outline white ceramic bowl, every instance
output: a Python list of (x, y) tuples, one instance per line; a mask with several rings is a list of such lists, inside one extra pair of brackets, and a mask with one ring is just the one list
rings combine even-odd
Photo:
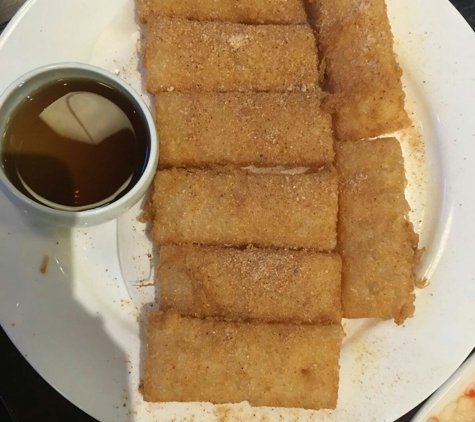
[(473, 354), (459, 368), (433, 395), (425, 404), (413, 418), (411, 422), (427, 422), (429, 418), (440, 414), (447, 404), (457, 400), (463, 394), (469, 385), (475, 382), (475, 354)]
[(17, 189), (8, 179), (2, 166), (0, 173), (0, 187), (12, 201), (25, 213), (34, 218), (38, 218), (47, 223), (64, 226), (88, 226), (100, 224), (116, 218), (137, 203), (144, 195), (152, 181), (158, 164), (158, 141), (153, 119), (147, 106), (136, 92), (122, 79), (107, 71), (91, 65), (80, 63), (58, 63), (37, 68), (27, 73), (16, 80), (4, 91), (0, 97), (0, 148), (3, 141), (3, 135), (10, 116), (22, 100), (33, 91), (40, 87), (61, 77), (89, 79), (106, 83), (126, 95), (134, 105), (142, 114), (149, 133), (150, 144), (148, 161), (141, 177), (130, 191), (116, 201), (101, 207), (80, 211), (68, 211), (54, 209), (33, 201)]

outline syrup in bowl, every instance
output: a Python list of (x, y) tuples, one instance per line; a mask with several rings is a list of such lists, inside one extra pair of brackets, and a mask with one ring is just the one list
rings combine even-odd
[(130, 191), (140, 178), (147, 164), (150, 151), (150, 139), (145, 118), (140, 111), (126, 95), (108, 84), (88, 79), (65, 78), (53, 81), (37, 89), (21, 102), (11, 115), (7, 124), (3, 139), (1, 163), (8, 178), (17, 189), (32, 200), (55, 209), (69, 211), (80, 211), (105, 206), (117, 200)]

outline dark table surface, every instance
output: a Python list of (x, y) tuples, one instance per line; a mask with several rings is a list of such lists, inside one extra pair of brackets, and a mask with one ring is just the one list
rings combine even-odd
[[(96, 420), (84, 413), (54, 390), (48, 383), (41, 378), (11, 342), (4, 331), (0, 328), (0, 422), (95, 422)], [(470, 24), (475, 30), (475, 0), (450, 0)], [(5, 23), (1, 18), (6, 19), (12, 13), (13, 7), (18, 7), (24, 2), (20, 0), (0, 0), (0, 32)], [(419, 406), (401, 418), (396, 422), (409, 422), (418, 409)]]

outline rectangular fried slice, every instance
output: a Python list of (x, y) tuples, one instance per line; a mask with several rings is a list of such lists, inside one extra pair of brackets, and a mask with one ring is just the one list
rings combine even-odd
[(306, 25), (248, 25), (217, 22), (198, 22), (177, 18), (164, 18), (156, 17), (147, 21), (147, 40), (144, 58), (144, 65), (147, 71), (147, 90), (153, 94), (163, 91), (271, 91), (310, 90), (316, 88), (318, 78), (316, 46), (311, 28)]
[(393, 138), (337, 143), (337, 167), (340, 177), (339, 246), (343, 261), (342, 286), (343, 315), (347, 318), (366, 318), (377, 317), (394, 320), (399, 324), (414, 313), (414, 296), (413, 291), (416, 279), (414, 273), (419, 260), (419, 254), (417, 250), (418, 238), (407, 216), (409, 208), (405, 198), (405, 188), (406, 182), (403, 158), (399, 142)]
[(158, 94), (156, 98), (157, 126), (160, 143), (160, 168), (179, 166), (196, 167), (223, 164), (270, 166), (301, 166), (316, 167), (333, 162), (334, 154), (330, 115), (320, 109), (322, 93), (207, 93), (187, 94), (174, 92)]
[(238, 23), (257, 24), (301, 24), (306, 22), (306, 15), (303, 0), (210, 0), (138, 0), (138, 10), (141, 21), (145, 23), (150, 15), (155, 14), (168, 17), (179, 17), (192, 20), (205, 21), (225, 21)]
[(333, 168), (328, 168), (316, 173), (292, 175), (282, 174), (255, 174), (242, 171), (232, 171), (221, 173), (214, 171), (191, 171), (172, 169), (157, 172), (154, 182), (153, 203), (155, 214), (152, 236), (155, 243), (161, 245), (169, 243), (197, 243), (211, 245), (229, 244), (238, 246), (252, 244), (264, 247), (311, 248), (321, 250), (332, 250), (336, 245), (336, 231), (338, 188), (337, 175)]
[(319, 47), (325, 60), (327, 80), (327, 90), (335, 94), (328, 106), (336, 111), (335, 127), (339, 140), (355, 140), (373, 137), (394, 132), (410, 125), (410, 120), (404, 108), (405, 95), (401, 83), (402, 70), (397, 62), (393, 47), (393, 37), (384, 0), (312, 0), (316, 5), (316, 9)]
[(148, 350), (145, 368), (143, 395), (146, 401), (159, 402), (184, 402), (201, 401), (219, 404), (248, 401), (255, 406), (297, 407), (310, 409), (335, 408), (337, 401), (339, 373), (339, 356), (343, 331), (340, 325), (326, 326), (237, 323), (180, 317), (173, 312), (151, 314), (148, 327)]
[(160, 248), (160, 309), (165, 310), (172, 308), (184, 315), (203, 318), (208, 316), (225, 318), (229, 320), (255, 320), (265, 322), (329, 324), (339, 324), (341, 320), (341, 259), (337, 254), (321, 253), (310, 251), (296, 251), (250, 248), (243, 250), (230, 248), (208, 247), (192, 245), (165, 245)]

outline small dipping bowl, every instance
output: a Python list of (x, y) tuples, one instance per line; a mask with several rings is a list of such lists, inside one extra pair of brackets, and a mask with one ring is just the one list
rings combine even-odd
[(2, 163), (0, 173), (0, 186), (10, 200), (22, 210), (33, 217), (39, 217), (42, 221), (55, 225), (74, 227), (89, 226), (101, 224), (116, 218), (136, 204), (145, 194), (153, 179), (158, 163), (158, 139), (153, 119), (147, 106), (136, 92), (122, 79), (107, 71), (91, 65), (79, 63), (58, 63), (37, 68), (27, 73), (12, 83), (3, 93), (0, 97), (0, 151), (3, 151), (3, 145), (6, 131), (10, 118), (20, 104), (31, 94), (43, 87), (60, 79), (76, 79), (89, 80), (109, 85), (126, 97), (142, 119), (150, 144), (148, 149), (149, 153), (144, 164), (144, 168), (141, 176), (132, 188), (121, 197), (105, 205), (85, 210), (61, 210), (44, 205), (31, 199), (16, 188), (8, 178)]

